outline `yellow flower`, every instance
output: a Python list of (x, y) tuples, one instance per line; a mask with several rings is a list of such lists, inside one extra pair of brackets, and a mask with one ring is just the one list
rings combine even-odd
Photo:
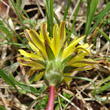
[(41, 26), (41, 31), (39, 35), (36, 31), (32, 30), (25, 30), (25, 35), (29, 42), (28, 42), (33, 51), (29, 53), (21, 49), (18, 51), (25, 57), (20, 57), (19, 60), (21, 64), (27, 66), (31, 67), (29, 71), (29, 75), (32, 76), (35, 71), (38, 71), (39, 73), (35, 78), (34, 80), (37, 81), (41, 79), (44, 75), (44, 79), (47, 85), (52, 85), (56, 86), (60, 84), (64, 80), (67, 84), (70, 79), (68, 81), (68, 78), (64, 78), (64, 76), (66, 76), (71, 75), (72, 71), (79, 70), (84, 70), (91, 69), (93, 63), (91, 59), (86, 59), (85, 56), (92, 53), (90, 53), (90, 48), (88, 44), (89, 43), (86, 43), (82, 45), (78, 45), (78, 44), (85, 36), (79, 38), (75, 37), (71, 43), (69, 44), (68, 45), (66, 41), (65, 22), (62, 22), (59, 28), (57, 24), (54, 25), (53, 30), (53, 38), (51, 38), (50, 39), (49, 34), (47, 31), (47, 24), (45, 23), (44, 22)]

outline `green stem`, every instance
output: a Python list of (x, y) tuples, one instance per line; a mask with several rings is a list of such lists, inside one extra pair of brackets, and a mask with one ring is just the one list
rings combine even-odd
[(55, 85), (54, 87), (53, 85), (49, 87), (49, 95), (48, 104), (46, 110), (53, 110), (54, 108), (55, 95)]

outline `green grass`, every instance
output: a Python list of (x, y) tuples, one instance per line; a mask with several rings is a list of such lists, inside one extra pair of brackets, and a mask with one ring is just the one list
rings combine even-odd
[(65, 11), (63, 21), (65, 21), (68, 14), (68, 12), (71, 2), (71, 0), (68, 0), (68, 3), (65, 9)]
[(88, 34), (92, 33), (94, 30), (95, 28), (96, 30), (96, 28), (101, 21), (103, 20), (104, 16), (108, 15), (108, 11), (110, 10), (110, 4), (109, 2), (106, 6), (106, 8), (99, 14), (97, 19), (96, 20), (96, 21), (90, 30)]
[(17, 4), (15, 4), (14, 0), (10, 0), (11, 3), (19, 19), (22, 26), (23, 30), (25, 29), (25, 25), (24, 25), (23, 21), (20, 10), (20, 0), (17, 0)]
[(108, 76), (108, 77), (104, 79), (101, 83), (97, 85), (95, 90), (92, 91), (93, 96), (94, 95), (97, 95), (104, 92), (105, 91), (109, 89), (110, 89), (110, 81), (109, 83), (110, 79), (110, 76)]
[(18, 90), (16, 86), (12, 80), (4, 71), (4, 69), (3, 71), (0, 67), (0, 75), (9, 85), (13, 87), (18, 91)]
[(88, 36), (88, 33), (90, 29), (93, 19), (94, 15), (96, 11), (97, 5), (99, 0), (92, 0), (91, 2), (88, 0), (87, 1), (87, 15), (86, 20), (87, 18), (86, 22), (85, 31), (85, 35)]
[(98, 32), (102, 34), (105, 39), (110, 42), (110, 40), (109, 36), (105, 35), (107, 34), (102, 31), (100, 30), (102, 29), (97, 28)]
[[(95, 12), (97, 4), (98, 1), (97, 0), (93, 0), (93, 2), (91, 3), (91, 6), (90, 3), (88, 2), (88, 8), (87, 9), (89, 10), (87, 11), (87, 20), (86, 20), (86, 26), (85, 26), (85, 35), (86, 35), (85, 41), (87, 41), (87, 37), (88, 37), (88, 35), (90, 35), (96, 28), (100, 22), (100, 24), (104, 17), (106, 16), (110, 8), (110, 3), (109, 3), (106, 5), (106, 8), (102, 12), (99, 12), (97, 19), (95, 21), (94, 25), (91, 27), (91, 24), (93, 20), (93, 17), (94, 17)], [(96, 2), (95, 4), (94, 2)], [(93, 9), (95, 9), (93, 10)], [(93, 3), (93, 4), (92, 4)]]
[[(6, 22), (1, 16), (2, 22), (0, 19), (0, 30), (4, 33), (0, 35), (2, 36), (1, 37), (5, 40), (7, 40), (7, 44), (19, 46), (20, 45), (24, 47), (25, 45), (26, 47), (24, 40), (22, 40), (20, 36), (16, 33), (17, 32), (13, 30), (9, 24), (7, 20)], [(14, 42), (13, 39), (13, 35), (15, 35), (17, 39), (21, 41), (21, 44), (19, 43)], [(4, 35), (5, 33), (6, 37)], [(2, 42), (1, 44), (3, 44)]]
[(7, 110), (2, 106), (0, 105), (0, 110)]
[(7, 75), (7, 73), (3, 70), (0, 68), (0, 75), (10, 86), (14, 87), (17, 91), (18, 92), (19, 92), (16, 86), (17, 85), (18, 86), (23, 90), (27, 92), (33, 93), (37, 93), (37, 89), (28, 85), (20, 83), (12, 76), (12, 74)]
[(53, 0), (46, 0), (46, 11), (47, 21), (48, 29), (50, 37), (54, 36), (53, 35), (53, 30), (54, 20), (53, 15), (54, 17), (53, 6)]
[(72, 32), (73, 34), (75, 23), (77, 16), (79, 10), (80, 4), (82, 0), (79, 0), (76, 8), (74, 17), (71, 29), (68, 36), (68, 45), (70, 42)]

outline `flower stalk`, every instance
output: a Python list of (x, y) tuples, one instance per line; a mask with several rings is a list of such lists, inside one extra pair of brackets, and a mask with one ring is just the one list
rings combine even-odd
[(55, 85), (54, 87), (53, 85), (49, 87), (49, 97), (47, 106), (46, 110), (53, 110), (54, 108), (55, 95)]

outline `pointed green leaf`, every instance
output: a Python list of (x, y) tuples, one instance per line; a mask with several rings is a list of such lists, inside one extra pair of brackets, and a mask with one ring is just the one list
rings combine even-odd
[(16, 86), (15, 85), (15, 84), (11, 78), (4, 72), (5, 71), (0, 68), (0, 75), (7, 83), (13, 87), (18, 91)]
[[(110, 1), (106, 6), (106, 7), (100, 14), (94, 24), (91, 29), (89, 27), (88, 35), (94, 31), (95, 28), (96, 30), (97, 25), (101, 22), (104, 16), (106, 16), (107, 13), (110, 9)], [(93, 5), (94, 5), (94, 4), (93, 3)]]
[(89, 11), (88, 9), (89, 12), (87, 12), (87, 19), (85, 29), (85, 36), (86, 34), (85, 40), (88, 35), (92, 21), (96, 10), (97, 6), (99, 0), (92, 0), (90, 4), (87, 2), (89, 6), (88, 7)]
[(92, 91), (92, 94), (97, 95), (95, 94), (99, 94), (105, 91), (110, 88), (110, 82), (108, 82), (108, 83), (101, 87)]
[(14, 83), (24, 90), (31, 93), (36, 93), (37, 91), (37, 89), (31, 86), (24, 84), (23, 84), (19, 82), (10, 74), (10, 78), (12, 79)]
[(4, 26), (3, 21), (0, 20), (0, 25)]
[(11, 41), (12, 37), (11, 33), (7, 28), (2, 25), (0, 25), (0, 31), (4, 32)]
[(93, 80), (88, 78), (83, 77), (71, 76), (66, 76), (64, 77), (69, 77), (73, 79), (83, 80), (91, 82), (94, 87), (96, 87), (96, 86)]
[(2, 106), (0, 105), (0, 110), (7, 110)]

